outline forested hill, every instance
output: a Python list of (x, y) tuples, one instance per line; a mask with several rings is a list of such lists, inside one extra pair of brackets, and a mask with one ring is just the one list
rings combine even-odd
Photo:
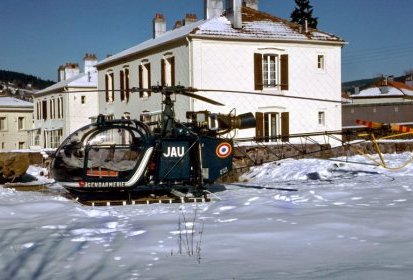
[(36, 77), (32, 75), (28, 75), (23, 73), (14, 72), (12, 71), (0, 70), (0, 81), (5, 82), (10, 82), (12, 83), (16, 86), (20, 88), (26, 88), (27, 84), (31, 84), (32, 88), (35, 89), (43, 89), (53, 84), (56, 83), (50, 80), (44, 80), (40, 78)]

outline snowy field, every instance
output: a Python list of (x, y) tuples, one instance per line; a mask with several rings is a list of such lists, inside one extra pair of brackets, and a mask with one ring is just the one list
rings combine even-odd
[[(141, 205), (106, 207), (86, 207), (64, 198), (55, 192), (60, 188), (55, 185), (52, 193), (20, 192), (10, 189), (0, 188), (0, 279), (372, 279), (413, 279), (413, 165), (394, 171), (374, 166), (310, 159), (300, 160), (288, 160), (257, 167), (244, 176), (245, 186), (231, 185), (217, 186), (212, 196), (215, 201), (201, 204)], [(409, 160), (412, 155), (406, 153), (398, 155), (385, 155), (390, 165), (396, 167)], [(369, 162), (361, 157), (352, 157), (350, 161)], [(29, 171), (35, 175), (37, 169), (33, 168)]]

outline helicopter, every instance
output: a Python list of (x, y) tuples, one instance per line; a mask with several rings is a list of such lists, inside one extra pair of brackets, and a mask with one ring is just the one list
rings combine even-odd
[(194, 98), (216, 105), (224, 105), (218, 102), (194, 93), (194, 89), (181, 86), (154, 86), (149, 89), (132, 88), (131, 92), (149, 91), (162, 94), (162, 112), (160, 122), (145, 123), (139, 120), (123, 119), (107, 120), (104, 115), (99, 115), (96, 121), (77, 130), (68, 136), (57, 149), (53, 156), (50, 170), (52, 177), (64, 187), (72, 197), (81, 202), (110, 200), (115, 201), (125, 201), (129, 204), (134, 203), (134, 199), (145, 195), (178, 193), (179, 196), (189, 194), (201, 195), (208, 185), (213, 184), (217, 179), (232, 170), (233, 140), (224, 136), (234, 129), (256, 128), (256, 121), (253, 113), (246, 113), (241, 115), (213, 113), (209, 111), (186, 112), (187, 122), (180, 122), (175, 119), (174, 102), (171, 95), (182, 95)]

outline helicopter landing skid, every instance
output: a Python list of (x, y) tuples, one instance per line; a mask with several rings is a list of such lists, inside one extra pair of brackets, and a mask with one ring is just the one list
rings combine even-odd
[(114, 196), (112, 195), (96, 196), (97, 193), (89, 193), (88, 195), (71, 192), (67, 195), (72, 199), (83, 205), (90, 206), (122, 206), (126, 205), (149, 204), (161, 204), (184, 203), (199, 203), (210, 202), (211, 200), (205, 192), (194, 195), (191, 193), (184, 193), (177, 190), (173, 189), (169, 191), (149, 190), (143, 191), (124, 191), (122, 196), (118, 195)]

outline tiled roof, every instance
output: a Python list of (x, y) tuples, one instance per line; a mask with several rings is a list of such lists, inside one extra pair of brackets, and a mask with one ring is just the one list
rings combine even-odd
[(203, 20), (180, 27), (166, 32), (158, 37), (142, 42), (142, 43), (111, 56), (97, 63), (97, 67), (138, 53), (172, 41), (190, 36), (199, 36), (213, 38), (225, 37), (229, 39), (279, 40), (288, 41), (307, 41), (332, 42), (344, 44), (344, 40), (334, 35), (315, 29), (308, 28), (308, 33), (304, 32), (304, 28), (299, 25), (254, 9), (243, 7), (242, 9), (243, 29), (237, 29), (233, 28), (229, 19), (224, 15), (206, 20)]
[(11, 108), (9, 107), (18, 108), (31, 108), (33, 107), (33, 103), (25, 101), (12, 97), (0, 97), (0, 107), (6, 107)]
[(290, 22), (287, 20), (276, 17), (263, 12), (246, 7), (242, 7), (242, 13), (243, 29), (234, 29), (231, 25), (231, 23), (225, 16), (214, 18), (200, 26), (201, 27), (193, 33), (199, 35), (207, 35), (238, 38), (261, 39), (273, 39), (297, 41), (307, 40), (328, 41), (344, 43), (342, 39), (334, 35), (314, 29), (308, 28), (306, 33), (303, 27), (295, 23)]

